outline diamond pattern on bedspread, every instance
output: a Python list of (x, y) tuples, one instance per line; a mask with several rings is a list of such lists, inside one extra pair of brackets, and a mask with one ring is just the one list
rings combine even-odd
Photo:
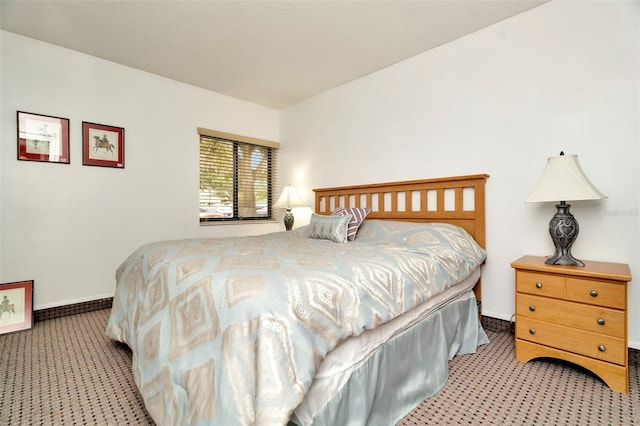
[[(259, 318), (255, 318), (245, 323), (238, 323), (227, 328), (222, 336), (225, 367), (224, 371), (234, 396), (234, 400), (241, 406), (236, 415), (239, 424), (273, 424), (273, 420), (290, 416), (289, 410), (283, 407), (282, 401), (289, 401), (289, 405), (302, 398), (304, 391), (303, 385), (298, 379), (296, 373), (297, 369), (293, 357), (293, 344), (290, 340), (291, 333), (286, 322), (271, 315), (266, 315)], [(276, 364), (279, 368), (273, 368)]]
[(169, 360), (172, 361), (180, 355), (192, 350), (197, 346), (215, 339), (220, 333), (218, 316), (211, 292), (211, 279), (208, 277), (197, 282), (182, 293), (178, 294), (169, 304), (171, 331), (171, 343)]
[[(152, 317), (166, 308), (166, 307), (169, 302), (169, 292), (167, 284), (169, 267), (165, 265), (151, 277), (146, 288), (143, 288), (144, 293), (144, 297), (142, 301), (143, 308), (139, 312), (139, 324), (144, 324)], [(136, 278), (141, 278), (137, 275), (136, 273)]]
[(202, 269), (205, 263), (204, 259), (197, 259), (193, 260), (189, 260), (182, 262), (177, 265), (176, 276), (176, 280), (179, 285), (184, 279), (185, 279), (192, 275), (199, 273)]
[(337, 282), (334, 276), (330, 275), (323, 277), (319, 274), (301, 273), (287, 273), (288, 278), (292, 284), (289, 288), (293, 311), (300, 322), (308, 329), (319, 335), (330, 345), (335, 345), (341, 337), (340, 329), (345, 319), (349, 320), (354, 314), (347, 311), (343, 311), (341, 307), (347, 307), (350, 312), (354, 309), (357, 302), (355, 293), (347, 281)]
[(148, 259), (148, 263), (147, 268), (150, 270), (156, 265), (159, 263), (165, 258), (167, 254), (166, 250), (157, 250), (159, 251), (154, 251), (150, 253), (151, 254), (147, 257)]
[(267, 293), (267, 286), (264, 276), (256, 274), (244, 274), (227, 277), (226, 288), (227, 302), (230, 307), (242, 300), (260, 295), (263, 295)]

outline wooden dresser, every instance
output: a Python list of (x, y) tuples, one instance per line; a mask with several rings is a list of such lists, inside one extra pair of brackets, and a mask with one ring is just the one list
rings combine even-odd
[(516, 336), (515, 345), (516, 359), (522, 363), (538, 357), (552, 357), (572, 362), (594, 372), (613, 390), (624, 393), (628, 392), (627, 284), (631, 279), (629, 266), (625, 264), (589, 261), (584, 261), (585, 267), (573, 266), (547, 265), (543, 256), (524, 256), (510, 264), (515, 270), (516, 294)]

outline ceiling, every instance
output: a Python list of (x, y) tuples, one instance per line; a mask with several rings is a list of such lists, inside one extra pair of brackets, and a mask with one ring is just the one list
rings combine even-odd
[(178, 1), (140, 1), (0, 0), (1, 29), (5, 30), (254, 103), (280, 109), (376, 71), (540, 5), (549, 0), (478, 0), (294, 1)]

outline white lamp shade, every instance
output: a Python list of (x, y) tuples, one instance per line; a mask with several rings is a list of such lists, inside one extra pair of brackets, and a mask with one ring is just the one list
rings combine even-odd
[(526, 201), (527, 203), (534, 202), (551, 202), (584, 200), (597, 200), (607, 198), (591, 183), (582, 170), (578, 161), (577, 155), (561, 155), (554, 157), (550, 157), (543, 175), (537, 186)]
[(294, 187), (288, 184), (283, 190), (282, 194), (273, 207), (278, 208), (283, 208), (304, 207), (308, 205), (304, 200), (298, 193)]

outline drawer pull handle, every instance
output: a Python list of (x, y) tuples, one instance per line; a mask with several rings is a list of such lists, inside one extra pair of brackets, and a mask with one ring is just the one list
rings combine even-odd
[(534, 305), (530, 305), (529, 308), (530, 311), (533, 312), (537, 309), (536, 308)]
[(542, 283), (540, 282), (536, 282), (535, 286), (539, 289), (542, 288)]
[(537, 331), (533, 328), (530, 328), (529, 331), (530, 334), (534, 335), (536, 332)]
[(604, 352), (606, 351), (606, 347), (604, 345), (600, 345), (599, 344), (598, 349), (600, 352)]
[(598, 296), (598, 292), (596, 290), (592, 290), (591, 289), (590, 294), (592, 297), (596, 297)]
[(599, 325), (603, 325), (605, 324), (605, 320), (603, 318), (599, 318), (597, 321), (597, 322)]

